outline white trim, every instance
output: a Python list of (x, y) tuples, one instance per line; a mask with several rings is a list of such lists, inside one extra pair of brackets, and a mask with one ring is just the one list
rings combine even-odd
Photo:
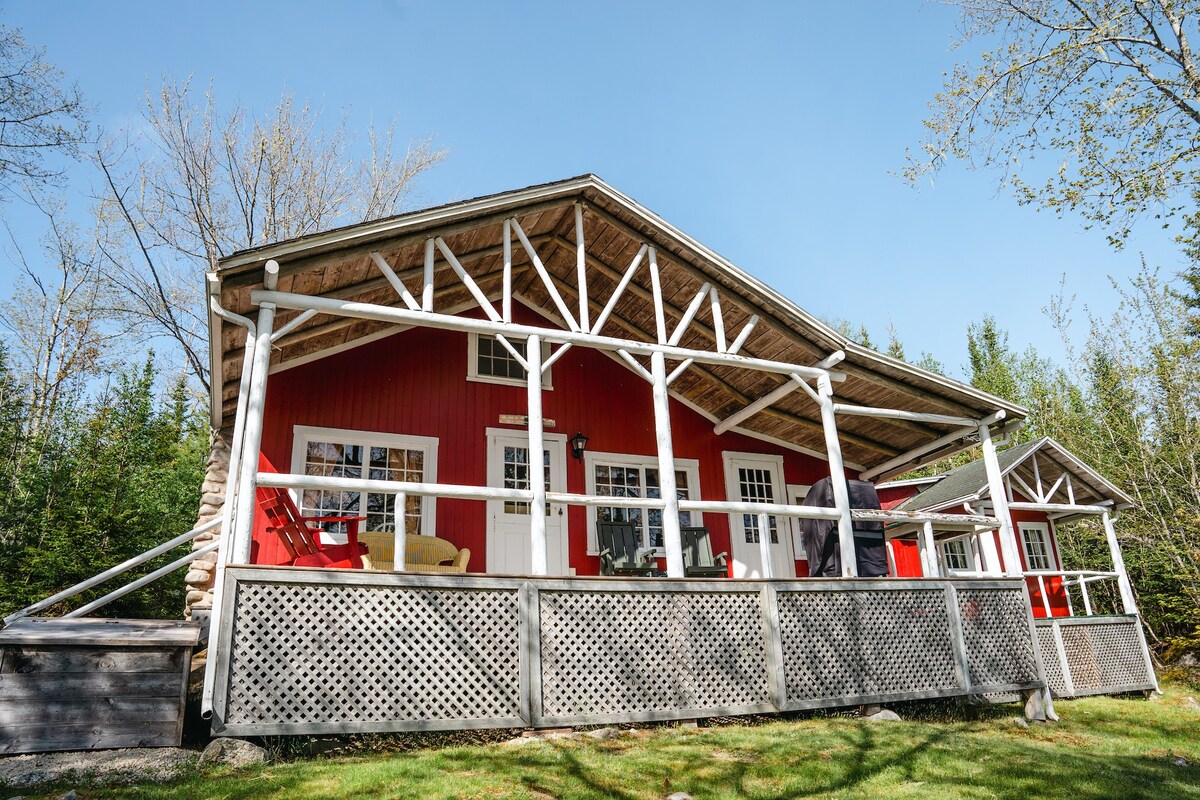
[[(727, 502), (741, 502), (740, 483), (735, 467), (743, 465), (753, 466), (757, 465), (770, 470), (773, 476), (773, 490), (776, 495), (775, 503), (787, 502), (784, 456), (780, 455), (734, 451), (722, 451), (722, 461)], [(738, 562), (738, 547), (747, 545), (741, 519), (744, 514), (730, 513), (728, 517), (730, 534), (730, 557), (734, 563), (734, 576), (739, 577), (736, 573)], [(779, 541), (791, 555), (790, 571), (794, 573), (795, 554), (790, 544), (791, 539), (778, 514), (768, 514), (777, 517), (776, 528)], [(762, 536), (769, 537), (770, 531), (760, 531), (760, 545)], [(761, 569), (768, 570), (772, 567), (764, 565)], [(781, 579), (788, 576), (773, 576)]]
[[(794, 560), (807, 560), (807, 552), (804, 546), (803, 536), (802, 519), (797, 517), (789, 517), (788, 520), (792, 538)], [(788, 505), (802, 505), (811, 488), (811, 484), (794, 484), (788, 483), (784, 485)]]
[[(307, 446), (310, 441), (329, 441), (341, 444), (361, 445), (365, 447), (376, 446), (422, 450), (424, 454), (422, 481), (428, 483), (437, 483), (437, 456), (439, 441), (437, 437), (301, 425), (294, 425), (291, 460), (291, 473), (304, 474)], [(421, 525), (419, 535), (436, 536), (436, 497), (427, 496), (422, 498)], [(301, 499), (293, 489), (292, 494), (297, 508), (303, 508)], [(365, 511), (360, 509), (360, 513), (365, 515)]]
[[(1055, 559), (1055, 550), (1053, 546), (1049, 524), (1044, 522), (1017, 522), (1020, 546), (1027, 570), (1052, 570), (1056, 568)], [(1045, 566), (1034, 566), (1030, 557), (1030, 553), (1025, 540), (1025, 533), (1026, 529), (1037, 531), (1046, 550), (1046, 556), (1049, 563)]]
[[(485, 334), (469, 333), (467, 337), (468, 343), (466, 380), (474, 382), (521, 387), (527, 389), (527, 378), (510, 378), (478, 374), (478, 344), (480, 337)], [(544, 390), (552, 390), (552, 368), (544, 371), (542, 375), (542, 386)], [(543, 360), (549, 358), (551, 351), (551, 345), (544, 343), (541, 347)], [(525, 344), (526, 340), (515, 337), (508, 337), (511, 343), (518, 343)]]
[[(503, 439), (523, 440), (527, 448), (529, 443), (529, 431), (526, 427), (505, 428), (489, 426), (485, 428), (485, 486), (494, 489), (503, 489), (503, 478), (494, 459), (496, 453), (493, 444)], [(566, 434), (542, 432), (542, 448), (551, 453), (550, 474), (551, 494), (556, 492), (555, 486), (560, 484), (564, 493), (567, 485), (568, 438)], [(499, 558), (499, 545), (496, 527), (496, 515), (503, 513), (503, 500), (488, 500), (486, 505), (485, 536), (485, 557), (487, 570), (495, 572)], [(569, 517), (562, 508), (562, 504), (550, 501), (551, 513), (558, 509), (561, 515), (557, 527), (557, 535), (561, 540), (563, 574), (570, 574), (570, 538)], [(560, 469), (555, 469), (555, 451), (561, 454)], [(547, 564), (553, 570), (550, 574), (558, 574), (559, 564)], [(530, 517), (534, 516), (531, 502)]]
[[(583, 461), (585, 476), (585, 493), (590, 496), (596, 496), (595, 468), (598, 463), (658, 469), (659, 463), (656, 455), (643, 455), (619, 453), (585, 451)], [(703, 500), (701, 495), (698, 459), (674, 458), (675, 468), (686, 473), (688, 480), (688, 493), (691, 500)], [(598, 506), (589, 506), (586, 510), (586, 551), (588, 555), (599, 555), (597, 531)], [(689, 511), (691, 523), (688, 527), (698, 527), (703, 525), (703, 513), (698, 511)], [(665, 557), (665, 548), (657, 547), (652, 549), (655, 557)]]
[[(960, 575), (973, 575), (981, 569), (979, 549), (976, 543), (976, 535), (967, 534), (949, 539), (937, 541), (937, 557), (942, 575), (949, 577), (954, 577)], [(967, 568), (951, 568), (946, 557), (946, 545), (962, 542), (968, 564)]]

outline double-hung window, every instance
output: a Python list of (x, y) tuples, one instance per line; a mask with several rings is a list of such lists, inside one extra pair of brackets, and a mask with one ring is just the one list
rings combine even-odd
[[(298, 474), (409, 482), (436, 482), (437, 438), (338, 429), (295, 426), (291, 472)], [(365, 531), (395, 532), (396, 494), (370, 491), (328, 490), (302, 490), (297, 501), (304, 516), (366, 516), (366, 520), (359, 528)], [(406, 495), (403, 513), (407, 534), (434, 535), (434, 498)], [(342, 525), (325, 525), (325, 531), (336, 536), (345, 532)]]
[(1019, 523), (1021, 541), (1028, 570), (1054, 570), (1054, 563), (1053, 554), (1050, 542), (1049, 527), (1046, 523)]
[(975, 549), (969, 538), (964, 537), (942, 542), (938, 546), (940, 550), (945, 574), (950, 575), (958, 573), (974, 571), (976, 567), (975, 560)]
[[(657, 457), (587, 452), (585, 456), (586, 490), (589, 495), (627, 497), (661, 498), (659, 463)], [(588, 553), (598, 553), (596, 522), (628, 522), (633, 524), (641, 547), (653, 547), (659, 555), (663, 555), (662, 522), (662, 509), (654, 509), (598, 506), (589, 509), (588, 530)], [(690, 459), (675, 459), (676, 494), (678, 499), (699, 499), (698, 461)], [(680, 512), (681, 528), (702, 525), (700, 513)]]

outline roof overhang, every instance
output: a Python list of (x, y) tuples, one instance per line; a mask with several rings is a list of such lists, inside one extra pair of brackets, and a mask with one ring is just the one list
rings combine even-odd
[[(1129, 495), (1101, 475), (1051, 437), (1044, 437), (998, 453), (1002, 476), (1015, 492), (1027, 498), (1029, 502), (1047, 505), (1088, 507), (1105, 506), (1118, 510), (1134, 506), (1134, 501)], [(942, 475), (933, 486), (901, 503), (898, 507), (906, 510), (935, 512), (988, 500), (990, 493), (982, 458)], [(1059, 518), (1067, 521), (1091, 515), (1064, 511)]]
[[(845, 338), (766, 285), (591, 174), (567, 180), (469, 200), (320, 233), (240, 252), (222, 260), (211, 278), (213, 296), (230, 312), (253, 316), (252, 290), (261, 288), (267, 261), (280, 264), (279, 290), (401, 308), (396, 292), (374, 265), (372, 253), (379, 253), (404, 280), (421, 274), (426, 239), (441, 236), (485, 294), (494, 299), (500, 292), (504, 220), (517, 218), (561, 295), (577, 303), (575, 206), (583, 204), (589, 303), (603, 305), (643, 242), (657, 251), (667, 318), (676, 324), (705, 282), (716, 288), (722, 300), (724, 328), (733, 336), (753, 315), (761, 319), (741, 354), (802, 365), (814, 364), (841, 349), (846, 380), (836, 387), (838, 402), (979, 419), (1003, 410), (1009, 420), (1024, 418), (1025, 409), (969, 386), (875, 352)], [(969, 446), (971, 433), (951, 424), (855, 416), (838, 418), (846, 462), (869, 468), (902, 459), (890, 474), (906, 471)], [(781, 377), (727, 366), (692, 366), (672, 386), (672, 393), (712, 419), (724, 419), (781, 386)], [(375, 320), (356, 320), (319, 315), (303, 323), (275, 343), (271, 361), (274, 368), (380, 337), (397, 326)], [(748, 432), (823, 453), (823, 435), (816, 407), (804, 392), (792, 392), (740, 424)], [(243, 329), (209, 315), (214, 371), (212, 398), (215, 424), (226, 424), (235, 407), (245, 338)], [(643, 267), (616, 305), (608, 327), (623, 336), (651, 342), (656, 334), (649, 279)], [(513, 291), (533, 304), (551, 307), (551, 298), (522, 247), (513, 241)], [(464, 306), (472, 297), (440, 259), (435, 285), (438, 309)], [(713, 349), (717, 325), (700, 313), (681, 338), (682, 346)], [(279, 312), (278, 326), (296, 319), (297, 312)], [(920, 452), (923, 446), (944, 440), (934, 451)]]

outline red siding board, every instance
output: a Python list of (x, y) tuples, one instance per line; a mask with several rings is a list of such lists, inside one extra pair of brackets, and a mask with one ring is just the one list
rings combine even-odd
[[(290, 471), (294, 426), (301, 425), (437, 437), (439, 483), (486, 485), (486, 427), (500, 427), (500, 414), (524, 415), (527, 407), (525, 388), (466, 380), (468, 339), (464, 334), (415, 328), (273, 374), (268, 384), (262, 452), (282, 472)], [(557, 422), (551, 432), (572, 436), (577, 430), (589, 435), (588, 450), (654, 456), (656, 444), (650, 386), (641, 378), (598, 351), (576, 346), (553, 365), (553, 389), (543, 393), (543, 415)], [(715, 436), (712, 423), (680, 402), (671, 399), (670, 408), (676, 457), (698, 460), (702, 498), (725, 499), (722, 451), (782, 454), (786, 483), (810, 484), (827, 474), (827, 462), (736, 433)], [(436, 534), (472, 551), (470, 571), (486, 571), (486, 511), (484, 502), (437, 500)], [(598, 574), (599, 559), (586, 554), (586, 508), (568, 508), (569, 561), (579, 574)], [(730, 551), (728, 516), (708, 513), (703, 521), (712, 533), (714, 552)], [(567, 491), (585, 492), (584, 467), (567, 452)], [(277, 563), (278, 546), (256, 531), (256, 563)], [(513, 312), (516, 322), (545, 325), (545, 319), (520, 306)], [(799, 561), (798, 574), (806, 574), (805, 562)]]
[[(916, 540), (893, 541), (893, 553), (899, 577), (920, 577), (922, 573)], [(1061, 577), (1045, 578), (1047, 596), (1052, 616), (1067, 616), (1071, 613)], [(885, 509), (892, 508), (915, 493), (918, 487), (907, 486), (880, 490), (881, 503)], [(1014, 529), (1019, 531), (1019, 524), (1023, 522), (1049, 523), (1048, 515), (1043, 512), (1013, 509), (1010, 513)], [(1029, 588), (1034, 617), (1041, 618), (1046, 616), (1037, 577), (1030, 577), (1026, 579)], [(1056, 569), (1062, 569), (1054, 527), (1050, 524), (1050, 537)], [(1003, 564), (1003, 550), (1000, 546), (999, 532), (993, 532), (995, 540)], [(942, 513), (967, 513), (964, 507), (945, 509)], [(1023, 569), (1027, 568), (1023, 549), (1018, 546)], [(1025, 497), (1015, 494), (1017, 501), (1027, 501)]]

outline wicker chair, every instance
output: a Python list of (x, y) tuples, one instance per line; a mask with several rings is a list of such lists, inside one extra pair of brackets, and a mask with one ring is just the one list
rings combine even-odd
[[(410, 534), (406, 537), (405, 556), (405, 571), (444, 573), (465, 573), (470, 559), (470, 550), (466, 548), (460, 550), (447, 540), (432, 536)], [(369, 553), (364, 560), (367, 569), (394, 571), (394, 534), (390, 532), (363, 532), (358, 539), (368, 545)]]

